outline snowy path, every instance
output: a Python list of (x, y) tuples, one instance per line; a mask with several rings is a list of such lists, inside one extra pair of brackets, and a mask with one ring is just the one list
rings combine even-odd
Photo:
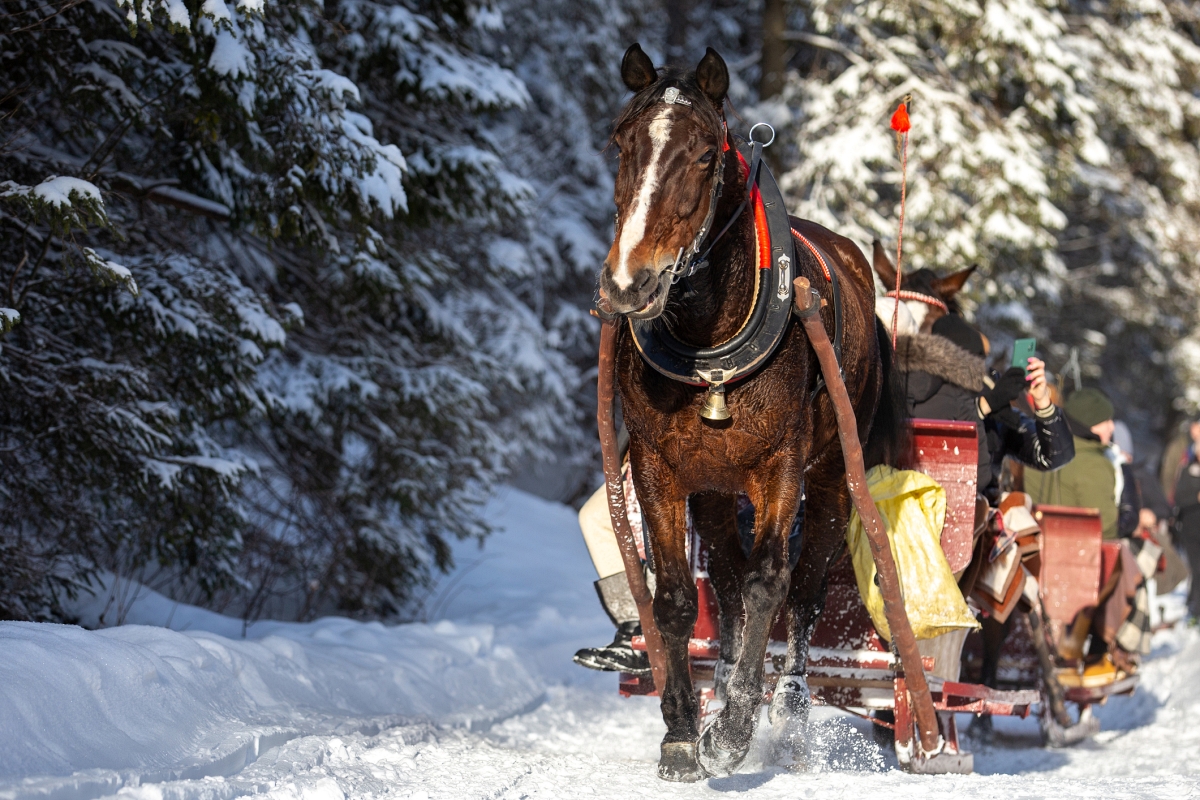
[[(568, 662), (572, 651), (611, 633), (590, 589), (590, 567), (569, 510), (508, 490), (492, 506), (504, 528), (482, 552), (469, 545), (457, 549), (458, 568), (428, 605), (441, 623), (391, 628), (328, 620), (305, 626), (263, 625), (239, 640), (227, 620), (190, 611), (172, 618), (173, 627), (191, 626), (191, 634), (134, 626), (93, 633), (59, 626), (0, 626), (0, 798), (37, 797), (227, 798), (249, 796), (327, 800), (342, 798), (557, 798), (700, 797), (733, 793), (752, 798), (1141, 798), (1200, 797), (1200, 637), (1194, 631), (1160, 634), (1138, 695), (1115, 700), (1098, 712), (1106, 729), (1095, 740), (1066, 751), (1042, 750), (1033, 721), (1002, 720), (993, 746), (975, 749), (977, 775), (918, 777), (898, 772), (890, 755), (879, 752), (859, 721), (822, 709), (814, 735), (816, 771), (799, 775), (762, 764), (755, 751), (738, 775), (682, 787), (656, 780), (655, 761), (663, 727), (655, 700), (617, 697), (614, 677), (584, 672)], [(121, 667), (131, 642), (167, 663), (154, 673)], [(10, 643), (46, 646), (52, 633), (60, 638), (54, 664), (15, 655)], [(163, 605), (148, 601), (129, 615), (133, 621), (162, 624)], [(218, 656), (219, 669), (181, 658), (190, 646)], [(96, 660), (93, 671), (63, 672), (57, 665), (76, 656)], [(188, 697), (181, 690), (203, 686), (204, 695)], [(122, 689), (123, 674), (133, 675), (132, 689)], [(123, 690), (142, 701), (129, 708)]]

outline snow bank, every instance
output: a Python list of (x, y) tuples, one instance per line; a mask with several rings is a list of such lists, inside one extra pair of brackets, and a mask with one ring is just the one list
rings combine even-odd
[(483, 725), (526, 708), (541, 695), (541, 688), (508, 648), (496, 646), (489, 626), (461, 626), (450, 622), (392, 627), (333, 618), (304, 625), (256, 625), (247, 639), (239, 640), (201, 631), (176, 632), (137, 624), (93, 632), (70, 626), (6, 623), (0, 626), (0, 778), (14, 779), (100, 768), (131, 772), (182, 775), (221, 774), (252, 760), (263, 737), (277, 743), (300, 734), (360, 728), (365, 721), (388, 717), (461, 725)]
[(241, 621), (173, 603), (144, 589), (131, 599), (122, 591), (89, 600), (77, 609), (91, 625), (120, 614), (130, 625), (93, 632), (70, 626), (0, 623), (0, 799), (26, 797), (209, 800), (253, 795), (278, 800), (414, 797), (442, 800), (472, 797), (690, 798), (734, 791), (746, 798), (889, 797), (895, 800), (1156, 798), (1196, 796), (1200, 734), (1200, 634), (1183, 628), (1158, 633), (1138, 692), (1098, 708), (1104, 730), (1091, 741), (1066, 750), (1042, 749), (1035, 719), (998, 718), (993, 743), (974, 742), (975, 776), (907, 776), (872, 741), (867, 724), (825, 707), (814, 710), (811, 771), (792, 773), (765, 762), (760, 739), (740, 774), (691, 785), (665, 784), (655, 777), (659, 741), (665, 729), (654, 698), (618, 698), (614, 677), (579, 669), (569, 662), (574, 648), (602, 641), (612, 633), (590, 586), (594, 576), (571, 509), (505, 489), (488, 504), (487, 514), (500, 530), (481, 547), (469, 542), (455, 546), (456, 570), (430, 595), (425, 607), (428, 623), (390, 627), (332, 618), (308, 624), (256, 623), (243, 632)]
[(498, 528), (481, 547), (473, 542), (458, 543), (453, 552), (457, 570), (445, 579), (425, 607), (431, 620), (447, 619), (495, 626), (497, 641), (520, 653), (525, 663), (548, 682), (564, 684), (602, 683), (606, 691), (614, 691), (614, 676), (581, 669), (570, 658), (581, 647), (605, 644), (612, 639), (613, 627), (600, 605), (593, 584), (597, 577), (580, 532), (576, 511), (562, 504), (548, 501), (505, 487), (489, 502), (484, 516)]
[[(440, 621), (392, 626), (330, 617), (308, 624), (260, 622), (243, 629), (242, 621), (173, 602), (143, 587), (124, 601), (124, 626), (92, 631), (65, 625), (0, 622), (0, 798), (33, 795), (93, 797), (131, 783), (234, 774), (267, 748), (305, 734), (379, 730), (403, 722), (481, 728), (533, 706), (542, 697), (542, 679), (526, 663), (570, 663), (571, 649), (611, 632), (590, 588), (590, 566), (572, 510), (506, 489), (488, 507), (500, 530), (483, 551), (471, 543), (458, 546), (459, 569), (432, 598)], [(117, 604), (102, 593), (75, 608), (86, 625), (113, 618)], [(513, 645), (531, 649), (532, 659), (518, 658)]]

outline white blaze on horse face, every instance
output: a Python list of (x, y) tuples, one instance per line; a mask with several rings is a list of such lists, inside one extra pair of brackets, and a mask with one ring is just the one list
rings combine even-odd
[(632, 285), (633, 279), (628, 262), (631, 253), (641, 242), (645, 235), (646, 224), (654, 194), (660, 184), (659, 165), (661, 156), (670, 137), (671, 125), (670, 109), (658, 115), (650, 124), (648, 130), (652, 146), (651, 157), (643, 175), (628, 218), (622, 226), (619, 241), (619, 262), (612, 275), (613, 282), (622, 290)]

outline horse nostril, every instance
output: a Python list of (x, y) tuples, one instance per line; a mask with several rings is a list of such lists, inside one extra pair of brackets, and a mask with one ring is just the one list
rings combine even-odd
[(639, 272), (635, 280), (635, 284), (632, 288), (635, 293), (642, 295), (652, 289), (651, 284), (656, 281), (658, 276), (653, 270), (646, 269)]

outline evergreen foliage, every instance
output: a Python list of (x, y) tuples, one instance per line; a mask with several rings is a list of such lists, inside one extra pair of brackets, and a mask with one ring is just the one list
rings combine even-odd
[[(1052, 368), (1062, 368), (1071, 347), (1079, 347), (1086, 377), (1100, 380), (1143, 434), (1165, 427), (1172, 400), (1186, 389), (1191, 406), (1200, 402), (1195, 339), (1179, 337), (1199, 325), (1196, 238), (1200, 176), (1196, 138), (1200, 116), (1200, 60), (1194, 4), (1153, 0), (1116, 3), (1044, 2), (1040, 0), (898, 3), (816, 0), (803, 6), (802, 22), (824, 56), (803, 79), (794, 74), (783, 99), (794, 113), (789, 170), (783, 182), (798, 211), (867, 245), (877, 236), (896, 246), (900, 165), (888, 117), (905, 94), (913, 95), (904, 263), (910, 268), (929, 266), (945, 272), (979, 263), (983, 277), (969, 285), (980, 319), (1003, 347), (1007, 336), (1035, 334), (1047, 345)], [(1152, 398), (1140, 387), (1159, 386)], [(1163, 356), (1174, 348), (1174, 366)]]
[(520, 77), (480, 51), (501, 20), (494, 9), (469, 3), (282, 2), (197, 0), (20, 1), (9, 3), (0, 42), (0, 93), (6, 133), (0, 145), (0, 323), (6, 331), (0, 339), (0, 547), (10, 568), (0, 578), (0, 615), (21, 618), (55, 618), (57, 590), (77, 590), (95, 569), (156, 583), (177, 595), (244, 614), (309, 617), (322, 612), (398, 614), (415, 586), (448, 561), (445, 536), (483, 536), (478, 510), (495, 480), (550, 441), (574, 437), (579, 371), (561, 351), (557, 304), (549, 313), (528, 304), (523, 287), (549, 267), (497, 256), (488, 243), (525, 224), (535, 189), (505, 166), (492, 125), (531, 99)]

